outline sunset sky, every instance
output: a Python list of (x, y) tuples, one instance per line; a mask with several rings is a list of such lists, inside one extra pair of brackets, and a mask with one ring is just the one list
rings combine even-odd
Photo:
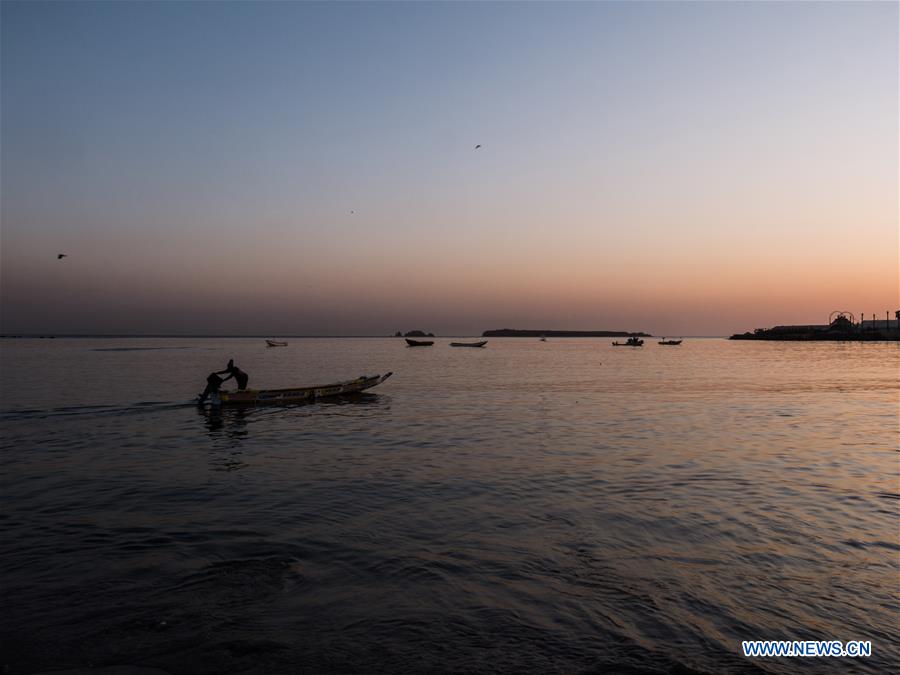
[(2, 3), (0, 330), (5, 333), (312, 334), (378, 335), (419, 328), (441, 334), (472, 335), (493, 328), (645, 330), (656, 334), (717, 335), (784, 323), (824, 323), (833, 309), (879, 315), (900, 308), (900, 227), (898, 223), (898, 3), (709, 3)]

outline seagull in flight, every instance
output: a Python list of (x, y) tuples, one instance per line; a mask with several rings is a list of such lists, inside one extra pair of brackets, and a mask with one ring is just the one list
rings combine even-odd
[(57, 257), (58, 260), (67, 257), (67, 254), (59, 253)]

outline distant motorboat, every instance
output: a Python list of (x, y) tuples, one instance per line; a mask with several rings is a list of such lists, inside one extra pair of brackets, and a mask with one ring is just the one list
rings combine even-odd
[(419, 341), (407, 338), (406, 337), (406, 341), (409, 347), (422, 347), (431, 346), (435, 343), (432, 341)]
[(612, 343), (613, 346), (623, 346), (638, 347), (643, 346), (644, 340), (640, 339), (636, 336), (632, 336), (627, 339), (625, 343), (615, 342)]
[(265, 341), (266, 341), (268, 347), (279, 347), (286, 346), (289, 344), (285, 341), (278, 341), (266, 339)]
[(478, 341), (480, 342), (469, 343), (455, 342), (451, 342), (450, 345), (452, 347), (467, 347), (480, 348), (484, 347), (487, 343), (487, 341)]
[(546, 342), (547, 340), (546, 336), (541, 336), (539, 339), (539, 341)]
[(671, 346), (679, 345), (681, 344), (683, 340), (682, 339), (674, 340), (666, 340), (664, 337), (662, 340), (657, 343), (660, 345), (673, 345)]

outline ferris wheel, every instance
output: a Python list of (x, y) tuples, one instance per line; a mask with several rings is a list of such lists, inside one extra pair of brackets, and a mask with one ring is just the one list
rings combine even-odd
[(843, 318), (844, 319), (850, 321), (851, 325), (856, 323), (855, 316), (851, 312), (845, 311), (839, 311), (835, 310), (829, 315), (829, 319), (828, 323), (832, 324), (839, 319)]

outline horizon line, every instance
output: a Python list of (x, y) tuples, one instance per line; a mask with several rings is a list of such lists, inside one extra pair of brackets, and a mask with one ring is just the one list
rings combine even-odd
[[(68, 334), (60, 333), (19, 333), (15, 334), (0, 334), (0, 339), (46, 339), (69, 338), (228, 338), (264, 339), (271, 338), (312, 339), (350, 339), (354, 338), (369, 339), (404, 339), (404, 336), (388, 335), (344, 335), (332, 334), (310, 335), (272, 334), (137, 334), (123, 333), (119, 334), (109, 333), (72, 333)], [(484, 337), (480, 335), (468, 334), (448, 334), (432, 336), (436, 338), (455, 338)], [(727, 338), (729, 335), (697, 335), (677, 334), (681, 338)], [(557, 339), (610, 339), (603, 336), (565, 336)], [(531, 336), (496, 336), (488, 339), (529, 339)], [(672, 334), (663, 335), (645, 334), (646, 337), (667, 337)]]

